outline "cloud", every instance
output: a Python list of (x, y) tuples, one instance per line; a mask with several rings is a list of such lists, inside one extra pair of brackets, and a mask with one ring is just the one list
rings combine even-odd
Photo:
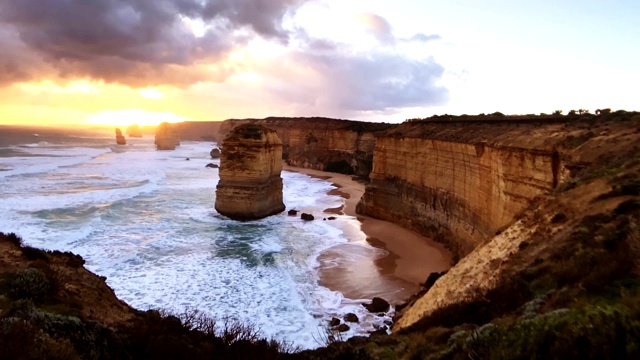
[[(403, 43), (412, 42), (412, 47), (418, 47), (440, 36), (419, 34), (408, 39), (395, 37), (392, 27), (386, 19), (376, 14), (359, 14), (356, 19), (365, 31), (366, 42), (343, 43), (338, 40), (309, 35), (304, 29), (304, 24), (294, 24), (287, 29), (282, 24), (307, 0), (0, 0), (0, 86), (20, 82), (48, 80), (64, 84), (80, 79), (141, 88), (166, 85), (187, 89), (197, 84), (218, 83), (217, 90), (233, 89), (235, 98), (264, 99), (293, 108), (302, 116), (309, 111), (340, 116), (365, 112), (424, 106), (439, 105), (447, 100), (448, 90), (438, 85), (444, 70), (433, 58), (415, 58), (403, 52)], [(278, 48), (273, 58), (265, 49), (257, 49), (257, 54), (268, 59), (251, 58), (251, 46), (255, 46), (256, 37)], [(240, 86), (243, 73), (246, 79), (266, 79)], [(193, 31), (193, 23), (201, 24), (199, 31)], [(227, 60), (232, 52), (238, 56), (232, 61)], [(349, 25), (353, 25), (353, 17), (348, 17)]]
[[(65, 0), (3, 0), (0, 4), (0, 38), (0, 46), (12, 53), (0, 58), (0, 65), (4, 71), (0, 81), (9, 82), (34, 76), (46, 65), (60, 77), (87, 77), (137, 86), (141, 83), (149, 81), (192, 83), (196, 76), (204, 77), (207, 72), (185, 69), (194, 65), (216, 62), (234, 48), (242, 45), (255, 35), (284, 42), (288, 40), (288, 34), (281, 25), (284, 16), (300, 0), (276, 0), (272, 1), (250, 0)], [(196, 36), (184, 19), (199, 19), (207, 25), (203, 36)], [(26, 56), (28, 61), (20, 65), (18, 60)], [(19, 34), (18, 38), (6, 34)]]
[(419, 33), (414, 35), (407, 41), (427, 42), (433, 40), (437, 40), (441, 39), (441, 36), (437, 34), (426, 35), (421, 33)]
[(366, 13), (368, 14), (360, 14), (356, 15), (356, 19), (364, 26), (366, 30), (372, 33), (380, 43), (387, 44), (395, 44), (396, 39), (393, 35), (391, 26), (388, 21), (384, 18), (376, 14)]
[[(273, 92), (304, 109), (314, 108), (317, 113), (328, 112), (335, 114), (356, 114), (360, 112), (383, 111), (396, 108), (441, 105), (448, 99), (448, 90), (437, 84), (445, 69), (431, 58), (416, 60), (397, 54), (386, 53), (366, 54), (335, 53), (331, 54), (310, 54), (306, 52), (299, 52), (291, 55), (291, 62), (279, 70), (278, 77), (283, 78), (284, 71), (291, 75), (286, 82), (267, 82), (278, 84), (272, 87)], [(300, 73), (296, 74), (296, 68)]]

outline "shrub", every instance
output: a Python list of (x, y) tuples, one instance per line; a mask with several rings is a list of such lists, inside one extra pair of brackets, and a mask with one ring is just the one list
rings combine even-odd
[(7, 234), (0, 232), (0, 237), (1, 237), (18, 247), (22, 247), (23, 243), (22, 239), (14, 233), (9, 233)]
[(47, 261), (49, 260), (48, 253), (44, 250), (36, 248), (29, 246), (26, 246), (22, 247), (22, 253), (27, 259), (32, 260), (42, 260)]
[(31, 299), (34, 301), (38, 301), (44, 299), (51, 289), (51, 285), (46, 275), (41, 270), (33, 268), (26, 268), (17, 273), (11, 282), (11, 292), (14, 297), (18, 299)]

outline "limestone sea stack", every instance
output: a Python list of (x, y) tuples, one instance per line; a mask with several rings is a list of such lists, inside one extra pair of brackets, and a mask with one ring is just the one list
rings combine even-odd
[(142, 136), (142, 132), (140, 127), (136, 124), (132, 125), (130, 125), (126, 130), (126, 134), (130, 137), (137, 138), (141, 138)]
[(176, 143), (180, 141), (176, 139), (175, 133), (170, 123), (162, 122), (164, 123), (159, 124), (156, 130), (155, 139), (155, 143), (157, 150), (175, 150)]
[(234, 128), (226, 137), (223, 142), (220, 161), (219, 182), (217, 186), (215, 208), (221, 214), (236, 220), (250, 220), (263, 218), (284, 211), (285, 207), (282, 194), (283, 184), (280, 175), (282, 168), (282, 143), (275, 131), (260, 125), (252, 124), (246, 124)]
[(119, 145), (126, 145), (126, 140), (121, 131), (119, 128), (117, 128), (115, 129), (116, 137), (116, 143)]

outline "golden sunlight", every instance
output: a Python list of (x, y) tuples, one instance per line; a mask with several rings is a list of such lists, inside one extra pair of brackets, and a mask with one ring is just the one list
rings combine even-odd
[(135, 124), (142, 126), (155, 126), (163, 122), (168, 122), (173, 123), (188, 120), (187, 118), (181, 117), (170, 112), (151, 112), (137, 109), (127, 110), (104, 111), (88, 117), (85, 123), (93, 125), (115, 126), (124, 127)]
[(24, 83), (18, 84), (18, 88), (23, 91), (30, 94), (39, 95), (44, 93), (63, 94), (97, 94), (101, 92), (101, 88), (104, 84), (100, 82), (81, 80), (72, 81), (62, 86), (53, 82), (54, 81), (45, 80), (40, 82)]
[(161, 92), (153, 88), (147, 88), (143, 89), (137, 90), (142, 97), (149, 99), (159, 99), (164, 98), (165, 95)]

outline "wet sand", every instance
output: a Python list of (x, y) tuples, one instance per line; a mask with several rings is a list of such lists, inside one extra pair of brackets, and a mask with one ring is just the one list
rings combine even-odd
[(329, 222), (345, 233), (349, 243), (335, 246), (322, 253), (318, 259), (320, 266), (320, 280), (323, 285), (333, 290), (342, 292), (346, 297), (353, 299), (369, 299), (375, 296), (383, 297), (392, 303), (400, 303), (419, 289), (419, 283), (424, 282), (431, 272), (447, 270), (450, 266), (451, 254), (440, 244), (415, 232), (389, 222), (375, 219), (355, 213), (356, 206), (364, 192), (365, 184), (347, 175), (293, 167), (284, 164), (284, 170), (302, 173), (332, 182), (337, 188), (327, 193), (343, 197), (345, 201), (343, 206), (326, 209), (322, 215), (316, 214), (316, 218), (335, 216), (336, 220)]

